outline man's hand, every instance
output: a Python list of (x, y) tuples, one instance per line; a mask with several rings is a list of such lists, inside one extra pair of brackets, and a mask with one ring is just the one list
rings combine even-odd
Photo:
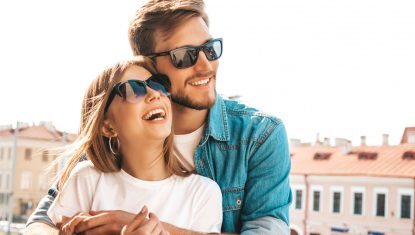
[(82, 232), (86, 235), (110, 235), (115, 234), (119, 235), (123, 226), (127, 224), (134, 218), (135, 214), (119, 210), (112, 210), (110, 211), (91, 211), (88, 213), (92, 216), (85, 218), (76, 225), (74, 232), (77, 233), (82, 233)]
[(72, 217), (70, 218), (64, 217), (61, 222), (62, 223), (58, 223), (57, 226), (59, 229), (59, 235), (71, 235), (75, 233), (75, 227), (82, 221), (89, 217), (90, 217), (90, 215), (84, 212), (79, 212)]
[(146, 219), (147, 214), (148, 212), (146, 207), (143, 207), (142, 211), (138, 214), (135, 217), (129, 224), (123, 227), (121, 234), (124, 235), (169, 235), (169, 234), (164, 228), (162, 224), (159, 220), (155, 214), (151, 213), (149, 215), (149, 219)]

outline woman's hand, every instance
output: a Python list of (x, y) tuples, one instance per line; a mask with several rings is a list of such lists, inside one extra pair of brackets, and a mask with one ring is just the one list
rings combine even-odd
[(146, 206), (144, 206), (139, 214), (137, 214), (131, 222), (123, 227), (121, 233), (123, 235), (169, 235), (156, 215), (152, 213), (149, 214), (149, 219), (146, 218), (148, 213), (148, 210)]
[(65, 217), (63, 218), (61, 223), (58, 225), (57, 226), (59, 229), (59, 235), (71, 235), (75, 234), (75, 229), (78, 224), (86, 218), (91, 216), (88, 213), (84, 212), (80, 212), (71, 217), (72, 218)]

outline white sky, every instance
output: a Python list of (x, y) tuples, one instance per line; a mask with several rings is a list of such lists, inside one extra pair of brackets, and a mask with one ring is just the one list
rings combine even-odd
[[(286, 124), (289, 138), (299, 138), (307, 142), (314, 141), (317, 133), (332, 140), (336, 137), (348, 138), (358, 145), (361, 135), (366, 135), (368, 144), (381, 144), (382, 133), (390, 133), (390, 143), (398, 144), (405, 126), (415, 126), (415, 1), (411, 0), (313, 0), (290, 0), (284, 1), (262, 0), (246, 0), (232, 1), (206, 0), (207, 9), (211, 22), (211, 32), (213, 37), (224, 37), (224, 54), (221, 59), (217, 80), (218, 92), (227, 95), (238, 94), (244, 96), (242, 100), (258, 108), (281, 118)], [(17, 0), (13, 1), (0, 1), (0, 111), (0, 124), (14, 124), (17, 120), (27, 122), (52, 121), (58, 129), (73, 132), (77, 132), (82, 97), (91, 80), (105, 67), (131, 55), (127, 34), (128, 24), (136, 9), (143, 4), (143, 0), (106, 0), (102, 1), (82, 0)]]

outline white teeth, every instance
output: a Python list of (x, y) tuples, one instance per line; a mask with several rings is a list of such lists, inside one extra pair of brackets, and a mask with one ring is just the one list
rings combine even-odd
[(157, 109), (151, 110), (151, 111), (144, 115), (143, 119), (148, 120), (154, 115), (157, 114), (161, 113), (160, 114), (161, 117), (159, 117), (152, 120), (160, 120), (164, 119), (165, 115), (165, 111), (163, 109), (159, 108)]
[(204, 85), (208, 83), (209, 82), (209, 78), (202, 80), (196, 82), (190, 83), (191, 85), (196, 86)]

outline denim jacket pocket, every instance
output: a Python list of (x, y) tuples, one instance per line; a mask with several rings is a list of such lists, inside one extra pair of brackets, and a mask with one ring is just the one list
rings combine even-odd
[(226, 188), (222, 190), (223, 196), (223, 211), (225, 212), (229, 211), (240, 210), (242, 207), (243, 198), (244, 194), (244, 186), (240, 186), (242, 187), (238, 187)]

